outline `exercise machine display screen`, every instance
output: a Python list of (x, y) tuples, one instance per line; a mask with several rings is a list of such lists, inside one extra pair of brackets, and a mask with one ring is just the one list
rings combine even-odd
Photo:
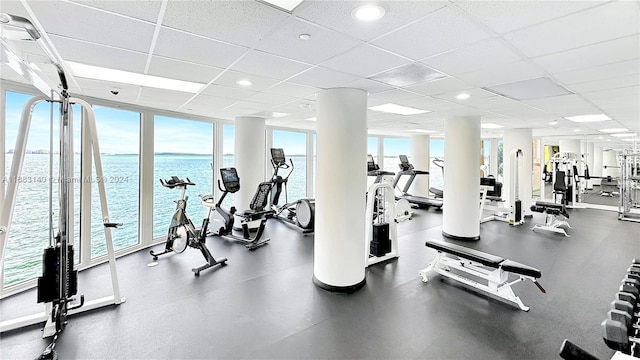
[(271, 148), (271, 153), (272, 159), (276, 166), (278, 166), (286, 163), (286, 160), (284, 152), (282, 148)]
[(372, 155), (368, 154), (367, 157), (367, 171), (373, 171), (378, 170), (378, 169), (375, 164), (374, 159)]
[(239, 188), (239, 179), (236, 168), (221, 168), (220, 171), (222, 180), (226, 189), (232, 193), (235, 188)]
[(404, 165), (404, 164), (408, 164), (409, 163), (408, 159), (406, 155), (399, 155), (400, 162)]

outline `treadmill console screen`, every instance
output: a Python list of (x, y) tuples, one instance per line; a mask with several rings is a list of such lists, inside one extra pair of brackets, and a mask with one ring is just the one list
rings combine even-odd
[(286, 163), (286, 160), (284, 152), (282, 148), (271, 148), (271, 152), (272, 160), (277, 167)]
[(375, 163), (372, 155), (368, 154), (367, 157), (367, 170), (368, 172), (378, 170), (379, 168)]

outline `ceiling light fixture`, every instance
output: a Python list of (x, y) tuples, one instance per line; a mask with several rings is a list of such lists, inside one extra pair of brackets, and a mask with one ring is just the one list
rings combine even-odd
[(615, 133), (626, 132), (629, 130), (625, 128), (608, 128), (606, 129), (598, 129), (598, 131), (605, 133)]
[(460, 100), (464, 100), (470, 98), (470, 95), (467, 93), (461, 93), (457, 95), (456, 94), (456, 99)]
[(312, 117), (310, 118), (305, 119), (303, 120), (312, 121), (316, 121), (317, 120), (316, 117)]
[(311, 38), (311, 35), (310, 34), (302, 33), (304, 34), (300, 34), (299, 37), (302, 40), (307, 40)]
[(504, 126), (496, 124), (490, 123), (483, 123), (482, 125), (481, 123), (481, 128), (484, 129), (492, 129), (503, 128)]
[(634, 133), (613, 133), (615, 134), (611, 134), (611, 136), (616, 137), (634, 137), (638, 134)]
[(78, 77), (133, 85), (185, 92), (196, 93), (203, 88), (205, 84), (191, 82), (131, 72), (83, 64), (69, 61), (67, 63), (70, 67), (74, 75)]
[(292, 12), (299, 4), (303, 2), (303, 0), (258, 0), (260, 1), (284, 10), (288, 12)]
[(566, 119), (575, 122), (596, 122), (612, 120), (611, 118), (604, 114), (590, 114), (588, 115), (583, 115), (564, 117)]
[(553, 121), (548, 123), (550, 125), (557, 125), (558, 123), (558, 121)]
[(272, 112), (271, 115), (274, 118), (278, 118), (290, 115), (291, 114), (279, 112)]
[(249, 80), (244, 79), (236, 81), (236, 85), (237, 84), (241, 86), (246, 87), (253, 85), (253, 83)]
[(413, 115), (427, 113), (431, 111), (407, 107), (391, 103), (386, 104), (370, 107), (369, 108), (370, 110), (401, 115)]
[(582, 130), (580, 128), (576, 128), (572, 131), (576, 132), (580, 132)]
[(357, 20), (365, 22), (370, 22), (378, 20), (385, 15), (385, 9), (379, 6), (371, 4), (366, 4), (368, 5), (363, 5), (354, 9), (351, 13), (352, 17)]

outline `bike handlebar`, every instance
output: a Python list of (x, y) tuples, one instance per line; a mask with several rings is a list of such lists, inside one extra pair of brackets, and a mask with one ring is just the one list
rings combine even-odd
[(191, 182), (191, 181), (187, 176), (186, 181), (175, 176), (173, 176), (169, 179), (163, 180), (164, 179), (159, 179), (161, 183), (164, 187), (170, 188), (181, 187), (185, 187), (191, 185), (196, 185), (195, 183)]

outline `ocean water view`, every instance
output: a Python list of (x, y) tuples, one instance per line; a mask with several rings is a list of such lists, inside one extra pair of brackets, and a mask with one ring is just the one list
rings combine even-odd
[[(4, 287), (9, 286), (41, 275), (42, 250), (49, 245), (49, 154), (26, 154), (25, 158), (10, 231), (4, 267)], [(188, 204), (187, 211), (195, 226), (199, 227), (207, 209), (200, 204), (199, 194), (211, 194), (214, 190), (212, 155), (176, 154), (156, 154), (154, 160), (154, 176), (153, 237), (158, 238), (166, 235), (171, 217), (175, 210), (175, 202), (180, 194), (180, 190), (164, 188), (158, 180), (176, 176), (189, 179), (197, 185), (187, 188)], [(139, 194), (139, 155), (123, 154), (114, 155), (102, 154), (104, 180), (110, 217), (111, 221), (124, 223), (122, 227), (112, 231), (115, 251), (138, 244)], [(94, 174), (91, 195), (91, 217), (92, 225), (91, 258), (106, 254), (106, 249), (98, 189)], [(288, 156), (293, 160), (295, 169), (288, 182), (289, 201), (306, 197), (306, 161), (303, 155)], [(80, 183), (74, 183), (74, 236), (76, 264), (79, 262), (80, 198)], [(58, 177), (57, 168), (58, 156), (54, 156), (53, 193), (54, 233), (58, 228), (58, 184), (54, 181)], [(440, 169), (432, 165), (431, 185), (437, 187), (442, 185)], [(398, 157), (385, 157), (383, 169), (397, 171)], [(5, 187), (9, 176), (13, 154), (6, 154), (6, 172)], [(80, 157), (76, 155), (74, 167), (75, 171), (74, 181), (79, 179)], [(233, 154), (224, 155), (223, 167), (233, 166)], [(233, 196), (228, 195), (222, 205), (228, 209), (233, 203)], [(268, 169), (269, 178), (273, 170)]]

